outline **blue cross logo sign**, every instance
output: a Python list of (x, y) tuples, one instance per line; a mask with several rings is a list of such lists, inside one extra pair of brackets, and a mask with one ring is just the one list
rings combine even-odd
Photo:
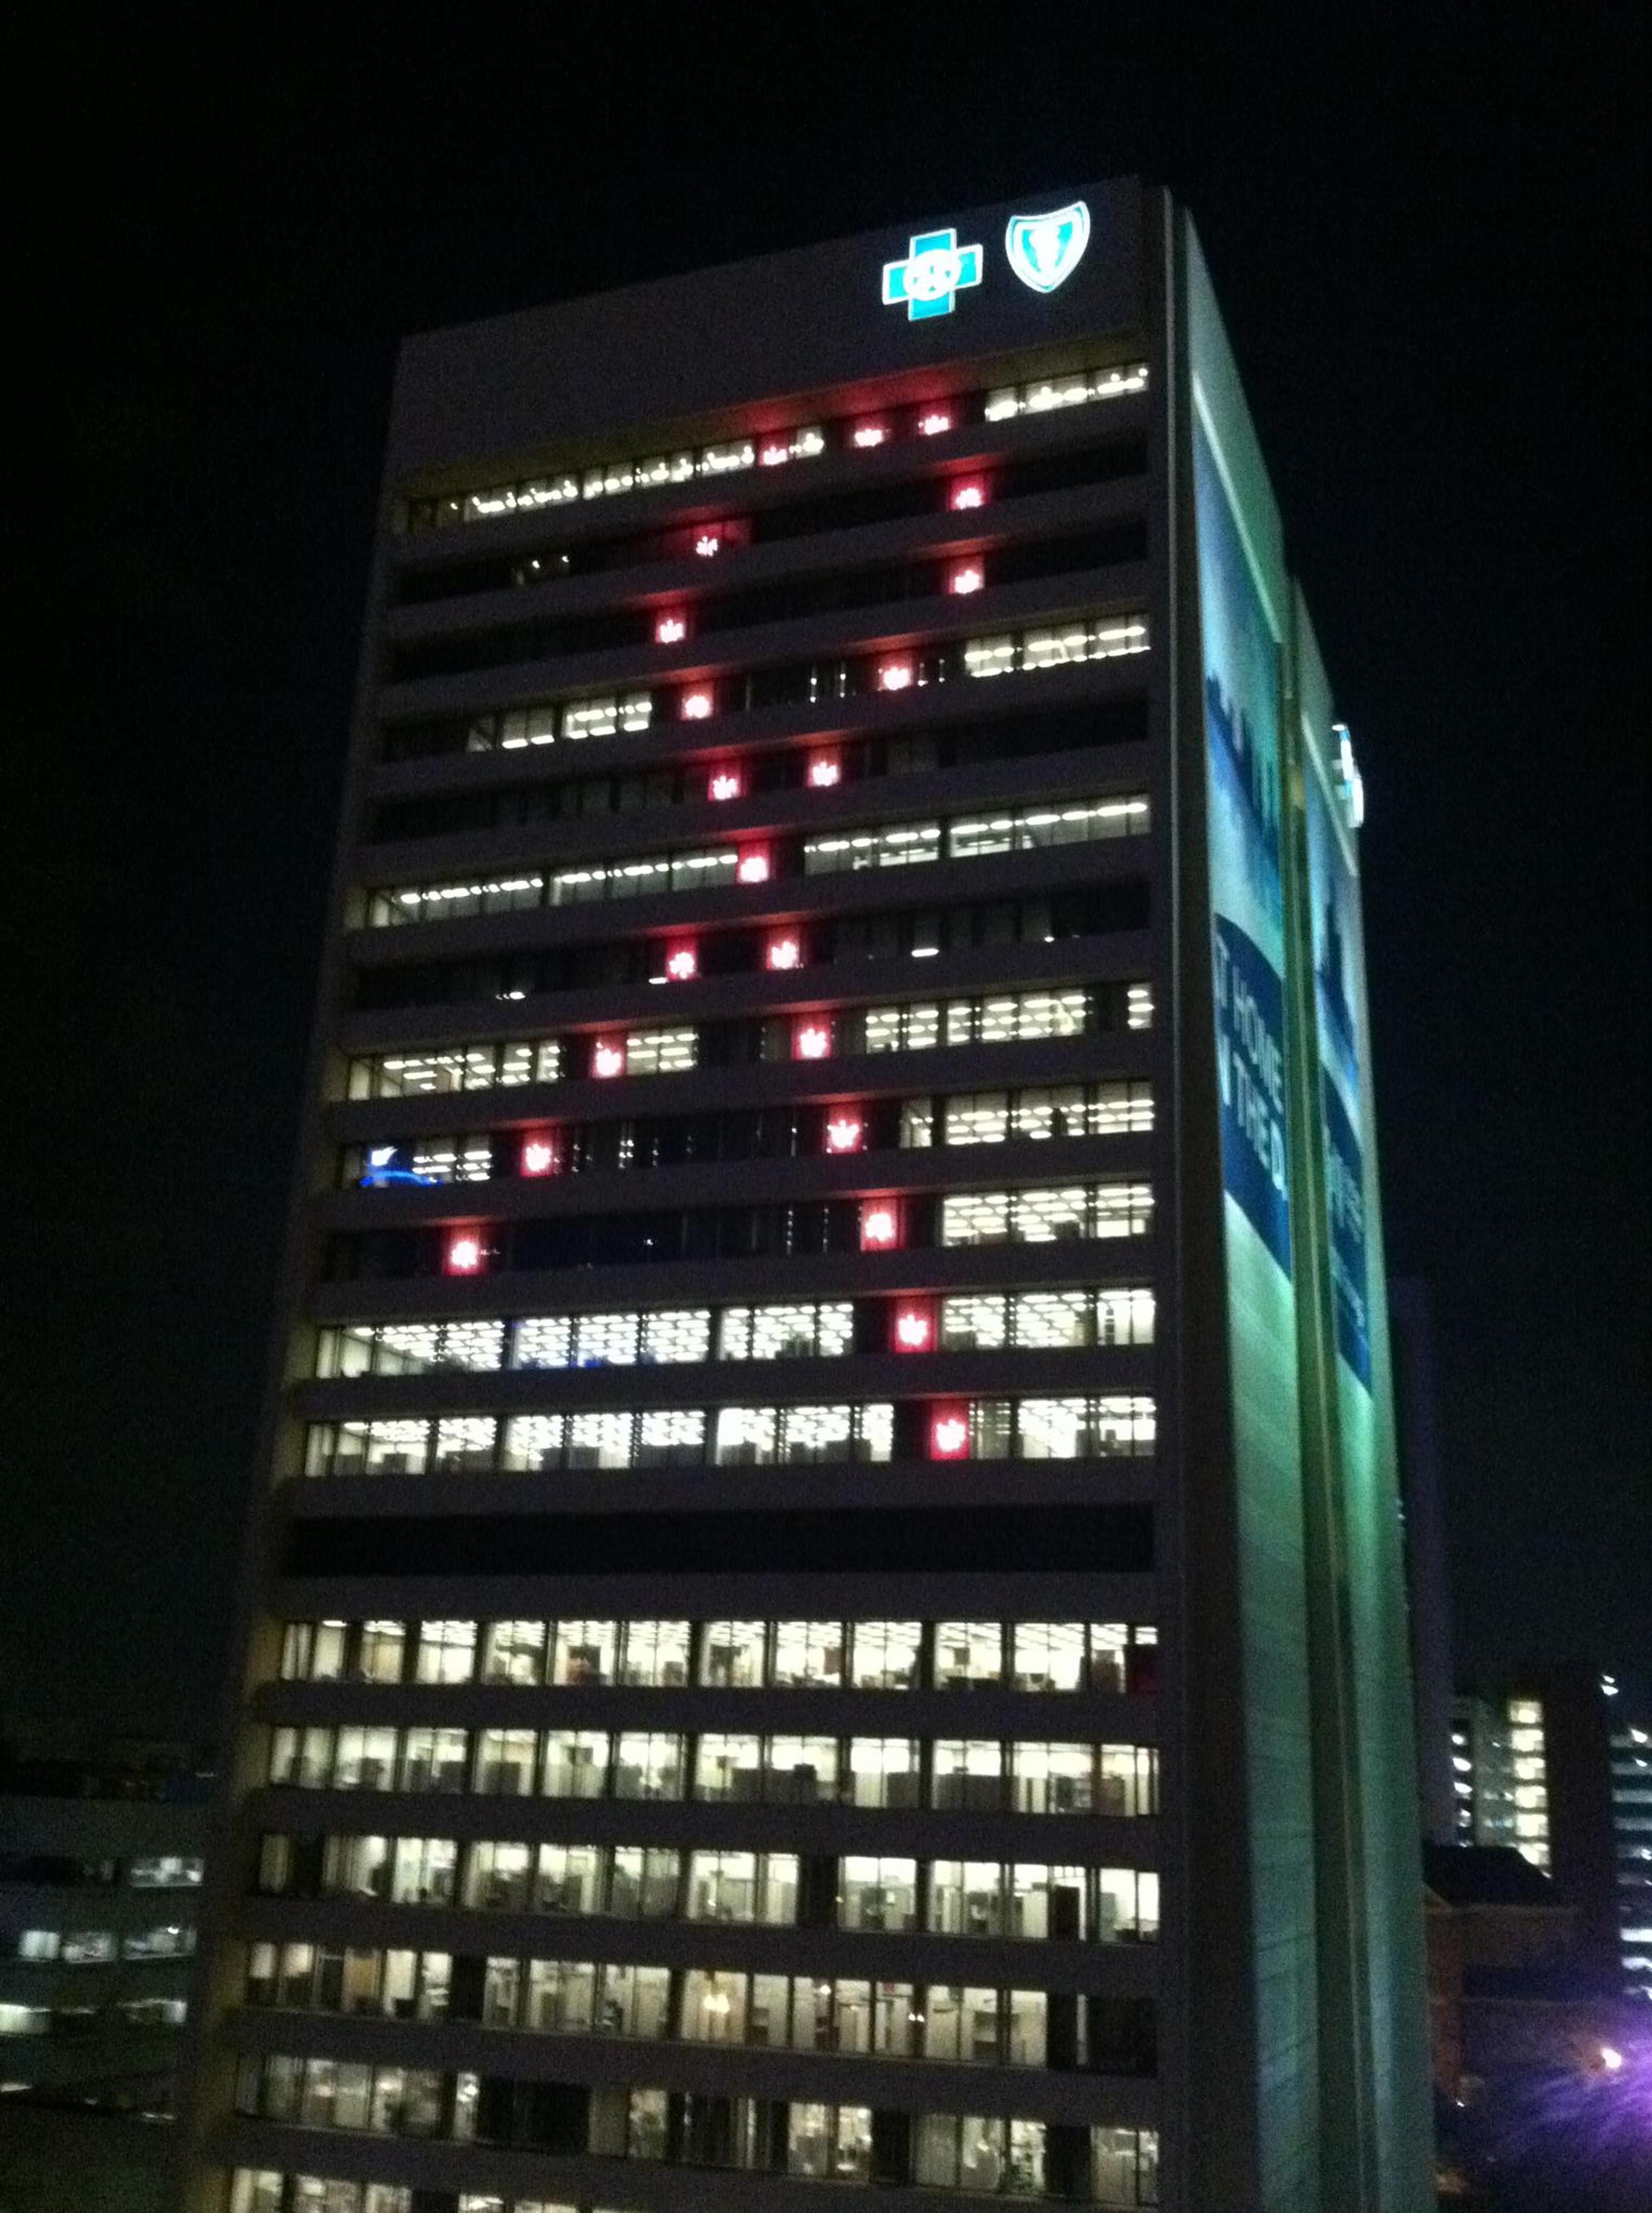
[(911, 236), (909, 257), (883, 265), (881, 300), (886, 306), (905, 302), (909, 321), (952, 314), (957, 290), (978, 285), (982, 280), (982, 247), (978, 244), (959, 247), (955, 228)]

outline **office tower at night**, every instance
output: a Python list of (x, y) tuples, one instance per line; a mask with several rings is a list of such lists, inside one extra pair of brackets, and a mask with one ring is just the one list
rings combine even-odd
[(1417, 1811), (1356, 862), (1359, 789), (1192, 227), (1161, 193), (1113, 182), (532, 311), (411, 341), (399, 370), (260, 1500), (253, 1519), (192, 2142), (194, 2213), (478, 2213), (968, 2205), (1004, 2197), (1191, 2213), (1415, 2213), (1431, 2202)]

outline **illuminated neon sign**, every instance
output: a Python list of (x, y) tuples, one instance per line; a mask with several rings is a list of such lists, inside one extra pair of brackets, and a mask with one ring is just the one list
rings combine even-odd
[(881, 300), (886, 306), (905, 303), (909, 321), (952, 314), (958, 290), (980, 285), (983, 274), (983, 250), (979, 243), (960, 247), (955, 228), (911, 235), (908, 256), (883, 265)]
[(1036, 291), (1048, 295), (1070, 277), (1082, 258), (1090, 235), (1091, 221), (1087, 204), (1080, 201), (1046, 214), (1012, 216), (1005, 230), (1005, 249), (1012, 270), (1022, 283)]

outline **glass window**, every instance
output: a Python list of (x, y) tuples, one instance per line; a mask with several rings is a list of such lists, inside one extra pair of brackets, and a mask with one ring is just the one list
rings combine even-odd
[(923, 1627), (918, 1622), (872, 1622), (852, 1625), (852, 1685), (856, 1688), (904, 1690), (915, 1687), (917, 1683)]
[(643, 1316), (641, 1361), (662, 1364), (700, 1362), (710, 1356), (710, 1315), (708, 1308), (656, 1313)]
[(478, 1733), (474, 1789), (484, 1795), (527, 1795), (532, 1794), (537, 1756), (537, 1738), (532, 1729), (484, 1728)]
[(543, 1472), (555, 1471), (563, 1465), (567, 1426), (562, 1415), (515, 1416), (506, 1422), (499, 1465), (508, 1472)]
[(543, 1912), (576, 1916), (588, 1916), (602, 1911), (606, 1863), (602, 1848), (597, 1845), (551, 1844), (539, 1846), (535, 1905)]
[(820, 1686), (843, 1687), (844, 1625), (837, 1622), (782, 1622), (776, 1625), (772, 1683), (776, 1688)]
[(1002, 1679), (1003, 1649), (1003, 1627), (996, 1622), (943, 1622), (936, 1625), (935, 1680), (937, 1688), (966, 1687), (973, 1684), (997, 1684)]
[(766, 1679), (766, 1625), (760, 1621), (711, 1623), (706, 1628), (702, 1665), (702, 1680), (708, 1685), (723, 1687), (762, 1687)]
[(849, 1801), (854, 1805), (890, 1808), (905, 1808), (918, 1805), (918, 1747), (915, 1741), (894, 1738), (856, 1738), (850, 1741), (848, 1769)]
[(619, 1670), (619, 1680), (628, 1685), (656, 1687), (680, 1687), (688, 1683), (691, 1624), (687, 1622), (637, 1620), (624, 1624), (624, 1655)]
[(675, 1800), (683, 1796), (683, 1741), (680, 1736), (655, 1733), (623, 1733), (619, 1736), (615, 1769), (615, 1795), (619, 1798)]
[(472, 1621), (428, 1621), (419, 1624), (416, 1678), (421, 1683), (459, 1683), (472, 1680), (476, 1655), (478, 1625)]
[(767, 1741), (763, 1795), (771, 1802), (813, 1803), (834, 1800), (838, 1793), (838, 1745), (836, 1737), (817, 1736), (777, 1736)]
[(975, 1295), (958, 1295), (944, 1300), (942, 1309), (941, 1338), (943, 1350), (987, 1350), (1001, 1348), (1009, 1341), (1008, 1301), (1003, 1294)]
[(512, 1366), (518, 1368), (561, 1368), (570, 1364), (574, 1325), (570, 1316), (555, 1316), (539, 1319), (525, 1319), (516, 1322), (512, 1340)]
[(603, 1797), (608, 1769), (610, 1741), (607, 1732), (552, 1730), (546, 1736), (543, 1791), (547, 1797), (590, 1800)]
[(1014, 1687), (1020, 1691), (1078, 1691), (1085, 1685), (1086, 1631), (1084, 1624), (1023, 1623), (1012, 1625)]
[(838, 1924), (844, 1929), (892, 1931), (910, 1930), (917, 1926), (917, 1869), (912, 1859), (847, 1855), (840, 1862)]
[(611, 1684), (615, 1679), (619, 1634), (618, 1625), (613, 1620), (568, 1620), (557, 1623), (552, 1680), (560, 1686)]
[(411, 1791), (464, 1791), (468, 1771), (468, 1733), (462, 1728), (413, 1727), (403, 1732), (399, 1788)]
[(994, 1740), (948, 1741), (937, 1741), (933, 1747), (932, 1802), (938, 1809), (997, 1810), (1003, 1802), (1003, 1747)]
[(761, 1741), (756, 1736), (707, 1732), (698, 1739), (695, 1795), (703, 1801), (756, 1802), (759, 1797), (762, 1760)]
[(541, 1621), (494, 1622), (487, 1629), (483, 1666), (484, 1680), (523, 1686), (537, 1685), (544, 1680), (547, 1643), (547, 1625)]

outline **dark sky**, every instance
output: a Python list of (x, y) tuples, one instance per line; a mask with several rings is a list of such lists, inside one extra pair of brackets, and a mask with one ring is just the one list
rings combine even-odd
[(261, 40), (223, 9), (163, 31), (69, 9), (35, 27), (7, 70), (14, 108), (41, 132), (9, 195), (10, 361), (28, 380), (7, 462), (9, 774), (14, 1237), (0, 1527), (0, 1718), (87, 1713), (110, 1728), (209, 1728), (257, 1417), (395, 340), (403, 332), (1135, 168), (1176, 188), (1199, 223), (1320, 633), (1369, 787), (1368, 918), (1390, 1258), (1429, 1283), (1436, 1314), (1459, 1644), (1483, 1670), (1521, 1655), (1643, 1664), (1652, 1650), (1647, 1436), (1646, 821), (1643, 10), (1632, 4), (1283, 9), (593, 7), (300, 11)]

